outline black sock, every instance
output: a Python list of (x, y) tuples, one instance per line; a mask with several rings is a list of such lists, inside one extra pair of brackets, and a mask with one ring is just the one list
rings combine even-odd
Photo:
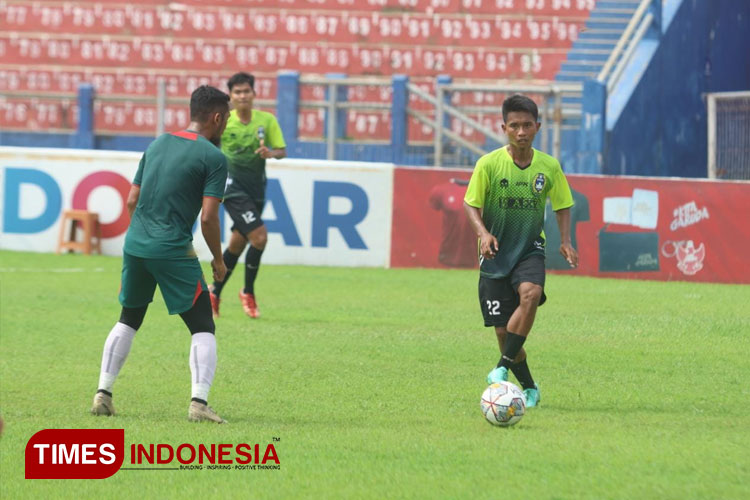
[(510, 365), (510, 368), (512, 372), (521, 385), (523, 389), (535, 388), (535, 384), (529, 369), (526, 358), (524, 360), (518, 363)]
[(251, 245), (246, 253), (245, 286), (244, 292), (250, 294), (254, 294), (254, 282), (257, 276), (261, 258), (263, 251), (256, 248)]
[(99, 389), (98, 388), (97, 393), (102, 393), (110, 397), (112, 397), (112, 392), (110, 392), (106, 390), (102, 389)]
[(227, 270), (224, 280), (221, 282), (213, 282), (213, 292), (218, 298), (220, 295), (224, 285), (228, 280), (240, 256), (232, 254), (227, 248), (223, 254), (223, 260)]
[(207, 405), (207, 401), (194, 397), (190, 399), (192, 400), (190, 401), (194, 401), (204, 405)]
[(503, 349), (503, 352), (497, 366), (499, 367), (503, 366), (507, 368), (510, 368), (521, 349), (526, 339), (526, 337), (509, 332), (507, 332)]

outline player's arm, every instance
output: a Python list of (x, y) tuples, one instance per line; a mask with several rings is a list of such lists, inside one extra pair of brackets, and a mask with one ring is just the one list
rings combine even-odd
[(141, 186), (146, 160), (146, 153), (144, 153), (139, 161), (139, 165), (132, 183), (131, 188), (126, 203), (127, 209), (131, 220), (139, 199)]
[(139, 199), (140, 191), (140, 185), (132, 184), (126, 203), (129, 216), (132, 219), (133, 214), (135, 210)]
[(569, 185), (558, 163), (553, 173), (553, 183), (549, 195), (552, 207), (555, 212), (561, 239), (560, 254), (566, 259), (570, 266), (574, 268), (578, 266), (578, 254), (571, 242), (571, 224), (570, 209), (574, 203)]
[(281, 159), (286, 157), (286, 148), (278, 148), (272, 149), (263, 144), (254, 152), (259, 155), (265, 159)]
[(494, 258), (499, 248), (499, 245), (497, 240), (486, 228), (482, 219), (480, 209), (470, 205), (464, 201), (464, 210), (472, 227), (480, 240), (480, 251), (481, 255), (488, 259)]
[(268, 141), (272, 146), (270, 149), (266, 144), (265, 138), (262, 138), (260, 142), (260, 147), (254, 152), (265, 159), (281, 159), (286, 157), (286, 146), (282, 132), (277, 120), (273, 117), (268, 125), (267, 136)]
[(573, 268), (577, 267), (578, 263), (578, 255), (576, 249), (572, 246), (571, 237), (571, 225), (570, 208), (564, 208), (555, 212), (561, 239), (560, 252), (563, 257), (568, 261), (569, 265)]
[(484, 207), (486, 199), (487, 188), (489, 181), (485, 168), (484, 157), (477, 162), (468, 185), (464, 199), (464, 210), (475, 233), (480, 241), (480, 254), (485, 258), (490, 259), (494, 258), (499, 248), (498, 240), (486, 228), (482, 218), (481, 207)]
[(226, 267), (223, 261), (223, 257), (221, 249), (220, 222), (219, 217), (219, 208), (221, 200), (217, 198), (208, 196), (203, 197), (201, 220), (201, 228), (203, 236), (212, 254), (213, 258), (211, 264), (213, 271), (213, 277), (215, 281), (223, 281), (226, 274)]

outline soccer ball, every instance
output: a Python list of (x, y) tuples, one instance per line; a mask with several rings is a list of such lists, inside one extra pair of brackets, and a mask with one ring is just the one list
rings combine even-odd
[(519, 422), (525, 413), (525, 398), (523, 392), (515, 385), (506, 381), (489, 385), (482, 395), (480, 403), (481, 409), (487, 421), (492, 424), (498, 426), (510, 426)]

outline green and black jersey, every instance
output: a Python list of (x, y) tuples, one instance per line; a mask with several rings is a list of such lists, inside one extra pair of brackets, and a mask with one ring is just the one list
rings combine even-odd
[(573, 205), (571, 191), (558, 161), (551, 156), (534, 149), (532, 163), (523, 169), (515, 164), (506, 146), (481, 157), (475, 167), (464, 200), (468, 205), (481, 209), (483, 222), (488, 231), (498, 239), (499, 250), (493, 259), (480, 259), (480, 275), (489, 278), (501, 278), (507, 276), (518, 262), (529, 255), (536, 254), (545, 255), (545, 239), (543, 230), (546, 199), (550, 198), (553, 210), (565, 209)]
[(229, 162), (229, 176), (225, 195), (227, 199), (239, 196), (249, 196), (254, 200), (261, 200), (265, 199), (266, 173), (266, 160), (254, 152), (260, 147), (261, 135), (264, 139), (265, 145), (270, 149), (280, 149), (286, 147), (281, 129), (275, 117), (270, 113), (253, 109), (251, 116), (251, 121), (246, 124), (239, 119), (236, 110), (232, 110), (221, 140), (222, 151), (226, 156)]
[(227, 175), (227, 160), (217, 147), (201, 135), (188, 131), (183, 131), (161, 136), (151, 143), (141, 159), (133, 184), (141, 187), (138, 202), (125, 238), (124, 252), (137, 257), (166, 259), (195, 257), (192, 241), (192, 228), (202, 207), (203, 197), (223, 198)]

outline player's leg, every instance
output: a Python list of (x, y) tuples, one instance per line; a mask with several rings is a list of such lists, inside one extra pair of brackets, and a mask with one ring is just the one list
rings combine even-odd
[[(254, 200), (248, 196), (237, 196), (224, 201), (225, 208), (233, 221), (232, 234), (229, 249), (231, 263), (233, 268), (245, 247), (246, 243), (250, 242), (251, 246), (247, 254), (246, 261), (253, 269), (246, 267), (245, 283), (247, 287), (248, 279), (253, 290), (254, 281), (262, 252), (265, 247), (267, 235), (261, 216), (264, 200)], [(239, 294), (243, 308), (248, 315), (254, 318), (259, 316), (257, 305), (253, 292), (246, 292), (243, 286)], [(227, 254), (225, 251), (225, 263), (227, 267), (229, 276), (229, 264), (226, 259)], [(215, 295), (218, 283), (214, 283), (213, 291)], [(253, 239), (256, 245), (263, 245), (260, 247), (256, 246), (253, 251)], [(223, 286), (223, 284), (219, 286), (219, 291)], [(216, 304), (218, 308), (218, 300)]]
[(216, 354), (215, 325), (212, 315), (208, 290), (198, 259), (182, 259), (170, 260), (163, 259), (149, 262), (154, 266), (152, 270), (170, 314), (179, 314), (192, 334), (189, 361), (191, 372), (191, 402), (189, 408), (189, 420), (207, 420), (219, 423), (225, 423), (207, 404), (208, 396), (216, 368), (217, 359)]
[(223, 260), (227, 270), (224, 280), (220, 282), (214, 281), (209, 290), (211, 305), (214, 319), (219, 317), (220, 297), (222, 290), (232, 273), (246, 245), (247, 241), (243, 235), (233, 227), (229, 243), (223, 254)]
[(520, 262), (513, 271), (511, 275), (511, 280), (519, 299), (519, 304), (509, 320), (501, 364), (512, 369), (522, 386), (527, 399), (527, 406), (532, 407), (536, 405), (540, 399), (539, 390), (531, 374), (527, 361), (517, 362), (515, 358), (516, 353), (521, 351), (533, 325), (538, 306), (546, 300), (543, 289), (545, 281), (544, 257), (538, 255), (534, 255)]
[[(518, 303), (518, 299), (508, 279), (493, 279), (480, 276), (479, 285), (479, 298), (485, 326), (494, 327), (500, 347), (501, 353), (503, 352), (504, 339), (507, 331), (506, 327), (507, 323)], [(508, 380), (508, 367), (501, 367), (499, 363), (487, 376), (487, 384)]]
[(246, 314), (252, 318), (258, 318), (260, 314), (255, 296), (254, 284), (259, 270), (261, 257), (267, 243), (267, 229), (261, 220), (261, 225), (257, 227), (247, 234), (247, 238), (250, 244), (246, 254), (245, 285), (240, 295)]
[(103, 350), (98, 387), (91, 410), (92, 414), (99, 415), (115, 415), (112, 399), (112, 391), (114, 383), (129, 353), (132, 342), (145, 317), (148, 305), (152, 301), (156, 283), (154, 277), (145, 269), (144, 260), (124, 253), (121, 287), (119, 298), (122, 308), (119, 321), (114, 325), (107, 337)]
[(209, 290), (211, 299), (212, 311), (215, 318), (219, 316), (219, 306), (221, 293), (225, 284), (226, 284), (246, 246), (247, 240), (244, 235), (250, 230), (248, 226), (248, 221), (252, 222), (256, 217), (254, 213), (255, 206), (250, 198), (245, 196), (240, 196), (226, 199), (223, 204), (225, 210), (229, 215), (233, 223), (231, 231), (229, 244), (223, 254), (224, 263), (227, 268), (227, 272), (222, 282), (213, 282)]
[(217, 364), (217, 352), (215, 334), (215, 325), (210, 310), (210, 300), (205, 290), (197, 298), (190, 310), (179, 314), (192, 334), (189, 358), (191, 374), (191, 401), (188, 413), (188, 419), (192, 421), (209, 421), (217, 423), (227, 423), (208, 404), (208, 396), (213, 380)]
[[(531, 374), (527, 361), (527, 356), (524, 348), (522, 348), (510, 366), (510, 369), (523, 389), (527, 400), (527, 406), (536, 406), (540, 398), (538, 388)], [(501, 354), (501, 358), (496, 368), (501, 373), (495, 374), (495, 377), (500, 377), (503, 370), (501, 367), (502, 355), (506, 340), (507, 328), (501, 327), (495, 327), (499, 347)], [(492, 371), (488, 379), (492, 377)], [(504, 371), (505, 375), (507, 375), (507, 371)]]

